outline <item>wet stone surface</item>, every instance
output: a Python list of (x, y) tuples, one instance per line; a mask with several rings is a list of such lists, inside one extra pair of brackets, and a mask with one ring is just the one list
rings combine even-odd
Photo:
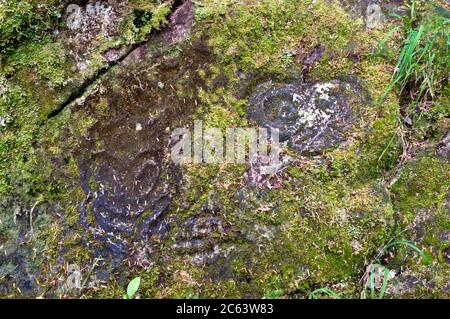
[[(124, 66), (114, 75), (104, 80), (95, 94), (90, 95), (80, 107), (80, 111), (85, 112), (95, 119), (95, 123), (87, 132), (75, 153), (80, 171), (82, 187), (86, 195), (86, 199), (80, 206), (80, 222), (98, 238), (106, 242), (115, 257), (119, 257), (125, 252), (130, 243), (158, 236), (162, 238), (166, 235), (169, 227), (165, 214), (171, 204), (181, 180), (181, 170), (170, 161), (169, 156), (170, 134), (172, 129), (188, 124), (189, 116), (194, 110), (196, 93), (202, 82), (196, 72), (207, 59), (206, 52), (201, 48), (196, 48), (177, 58), (154, 55), (154, 63), (124, 60)], [(169, 83), (178, 83), (177, 87), (187, 94), (180, 97), (174, 87)]]
[(219, 257), (224, 257), (225, 253), (223, 245), (233, 238), (233, 231), (231, 225), (225, 220), (221, 214), (222, 209), (221, 205), (207, 201), (202, 206), (197, 212), (181, 223), (180, 228), (176, 236), (176, 242), (173, 247), (177, 253), (192, 256), (193, 263), (200, 265), (213, 262)]
[[(396, 227), (397, 216), (416, 215), (405, 238), (434, 254), (441, 264), (450, 264), (449, 231), (433, 225), (441, 222), (442, 212), (427, 202), (421, 210), (399, 210), (414, 194), (403, 199), (393, 193), (393, 204), (380, 186), (379, 175), (366, 174), (366, 164), (379, 157), (378, 138), (384, 149), (384, 127), (388, 128), (391, 113), (372, 109), (370, 96), (362, 81), (350, 76), (326, 82), (296, 82), (288, 69), (283, 83), (268, 82), (254, 86), (272, 77), (272, 72), (249, 70), (235, 62), (246, 56), (245, 45), (229, 48), (239, 58), (225, 63), (217, 53), (223, 44), (217, 34), (207, 32), (213, 18), (207, 13), (215, 4), (204, 7), (191, 1), (158, 1), (170, 6), (170, 17), (142, 40), (138, 33), (129, 40), (130, 23), (136, 27), (134, 5), (145, 6), (149, 1), (107, 1), (79, 0), (61, 15), (70, 25), (53, 33), (66, 57), (67, 78), (61, 88), (49, 84), (53, 91), (38, 87), (36, 100), (49, 99), (42, 112), (49, 122), (43, 123), (35, 147), (42, 160), (42, 175), (51, 171), (52, 190), (41, 190), (46, 185), (36, 183), (45, 196), (42, 202), (33, 194), (22, 201), (0, 202), (7, 226), (0, 229), (0, 294), (52, 297), (60, 293), (119, 298), (132, 276), (142, 276), (141, 297), (259, 297), (306, 298), (310, 288), (328, 286), (350, 291), (355, 287), (366, 288), (360, 278), (361, 272)], [(241, 166), (221, 165), (216, 168), (177, 166), (170, 160), (171, 134), (176, 127), (192, 129), (193, 119), (204, 119), (206, 126), (247, 126), (246, 116), (249, 126), (281, 129), (281, 142), (295, 151), (284, 150), (270, 174), (261, 156)], [(296, 79), (329, 78), (328, 67), (322, 70), (326, 59), (333, 65), (352, 63), (351, 73), (366, 78), (373, 93), (388, 83), (373, 81), (367, 52), (351, 41), (346, 45), (352, 52), (344, 59), (326, 38), (335, 39), (333, 27), (330, 34), (312, 31), (297, 39), (292, 54)], [(401, 1), (340, 0), (355, 17), (364, 20), (363, 28), (377, 28), (386, 21), (380, 13), (401, 12)], [(423, 281), (421, 274), (408, 270), (409, 260), (399, 267), (393, 258), (388, 294), (400, 297), (418, 293), (422, 286), (431, 289), (433, 281)], [(82, 270), (84, 289), (70, 290), (67, 280), (75, 263)], [(449, 133), (431, 150), (440, 158), (449, 159)], [(217, 21), (240, 16), (236, 1), (226, 13), (217, 13)], [(266, 17), (267, 10), (260, 6), (262, 27), (268, 34), (274, 18)], [(0, 114), (0, 129), (10, 129), (13, 123), (7, 114)], [(318, 18), (317, 25), (327, 27), (333, 15)], [(429, 248), (428, 236), (436, 228), (436, 246)], [(376, 288), (380, 289), (383, 282), (383, 271), (376, 271)], [(0, 79), (0, 94), (10, 88)], [(357, 155), (344, 148), (350, 144), (357, 147)], [(237, 20), (235, 28), (247, 28), (246, 22)], [(246, 35), (245, 30), (229, 29)], [(327, 152), (339, 147), (337, 154)]]
[(450, 160), (450, 132), (447, 132), (445, 135), (438, 144), (437, 147), (437, 155), (448, 160)]
[(354, 125), (359, 115), (359, 108), (370, 105), (370, 97), (362, 84), (354, 78), (349, 78), (345, 80), (335, 80), (323, 83), (296, 83), (284, 85), (280, 84), (267, 83), (260, 85), (250, 97), (247, 111), (248, 119), (258, 125), (269, 129), (278, 128), (280, 133), (280, 142), (284, 142), (302, 155), (313, 155), (322, 153), (326, 150), (337, 146), (345, 140), (347, 133)]

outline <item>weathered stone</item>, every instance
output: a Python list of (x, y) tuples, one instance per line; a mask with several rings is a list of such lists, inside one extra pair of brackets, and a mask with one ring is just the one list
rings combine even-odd
[(405, 14), (406, 10), (404, 4), (405, 0), (340, 0), (341, 4), (352, 14), (360, 18), (364, 19), (368, 28), (377, 28), (382, 27), (384, 23), (388, 20), (389, 16), (387, 15), (392, 13), (399, 14)]
[(227, 254), (226, 244), (234, 238), (234, 232), (230, 223), (223, 218), (224, 206), (214, 193), (211, 193), (203, 204), (192, 214), (187, 218), (179, 216), (173, 216), (173, 223), (178, 224), (173, 246), (170, 248), (177, 254), (181, 254), (199, 266), (213, 263), (218, 258), (224, 258)]
[(170, 19), (169, 26), (164, 30), (163, 35), (166, 44), (171, 44), (180, 42), (187, 38), (190, 34), (193, 26), (194, 18), (194, 6), (191, 0), (186, 1), (177, 8), (171, 16)]
[[(373, 283), (375, 288), (380, 290), (385, 280), (392, 280), (395, 276), (397, 271), (393, 270), (389, 270), (386, 274), (383, 268), (376, 264), (371, 264), (367, 266), (367, 267), (365, 275), (363, 279), (366, 288), (370, 289), (372, 282), (371, 275), (373, 275), (374, 282)], [(387, 275), (387, 278), (384, 277)]]
[(402, 273), (390, 282), (387, 292), (390, 295), (398, 297), (404, 297), (414, 294), (417, 288), (420, 284), (420, 280), (415, 276), (410, 273)]
[[(195, 105), (193, 98), (179, 97), (173, 87), (163, 91), (157, 84), (161, 82), (172, 83), (184, 76), (190, 79), (197, 78), (196, 70), (205, 59), (204, 52), (195, 49), (188, 54), (175, 58), (157, 57), (155, 65), (144, 61), (132, 60), (125, 63), (115, 76), (102, 82), (98, 91), (82, 101), (81, 109), (90, 113), (97, 119), (97, 123), (87, 133), (76, 152), (83, 190), (87, 196), (81, 207), (81, 222), (99, 238), (106, 242), (115, 256), (119, 256), (130, 246), (126, 238), (132, 237), (134, 241), (145, 240), (154, 236), (164, 237), (169, 226), (164, 216), (169, 207), (181, 179), (181, 171), (177, 166), (167, 160), (170, 142), (170, 132), (167, 128), (182, 127)], [(202, 80), (198, 79), (194, 82), (179, 81), (185, 91), (195, 93)], [(108, 115), (104, 117), (97, 107), (101, 103), (108, 104)], [(114, 85), (117, 80), (128, 88), (118, 92)], [(94, 226), (88, 222), (88, 216), (93, 216), (95, 221)], [(197, 60), (191, 60), (189, 54), (196, 54)]]
[(345, 80), (335, 80), (324, 83), (306, 83), (280, 84), (266, 83), (258, 86), (250, 98), (247, 110), (248, 119), (254, 122), (258, 125), (269, 129), (276, 128), (280, 130), (280, 141), (295, 149), (301, 155), (315, 155), (337, 146), (346, 140), (346, 136), (357, 120), (360, 107), (368, 107), (370, 99), (367, 92), (362, 85), (355, 78)]
[(93, 52), (98, 49), (98, 43), (109, 41), (120, 35), (120, 27), (127, 15), (129, 9), (126, 2), (118, 1), (113, 1), (101, 2), (89, 0), (85, 5), (70, 4), (67, 8), (65, 18), (68, 29), (60, 37), (64, 39), (64, 43), (67, 47), (67, 52), (75, 61), (78, 71), (84, 71), (90, 67)]
[(450, 160), (450, 130), (449, 133), (448, 131), (439, 143), (438, 142), (437, 148), (437, 152), (438, 156), (440, 156), (448, 160)]
[(449, 265), (450, 263), (450, 246), (448, 246), (442, 250), (442, 256)]

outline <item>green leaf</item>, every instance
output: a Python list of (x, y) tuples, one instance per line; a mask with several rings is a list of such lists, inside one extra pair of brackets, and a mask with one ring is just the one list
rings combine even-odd
[(387, 288), (387, 284), (388, 285), (390, 270), (385, 267), (381, 266), (383, 270), (383, 282), (379, 295), (379, 299), (383, 299), (384, 294)]
[(377, 269), (381, 269), (383, 272), (383, 282), (378, 297), (378, 299), (383, 299), (384, 294), (385, 294), (388, 284), (389, 280), (389, 273), (390, 273), (389, 269), (379, 264), (373, 264), (370, 271), (369, 284), (370, 282), (370, 295), (371, 299), (375, 299), (376, 283), (376, 277), (375, 279)]
[(332, 298), (333, 299), (340, 299), (340, 297), (336, 292), (332, 290), (327, 287), (323, 287), (325, 288), (321, 288), (317, 289), (310, 293), (309, 298), (312, 299), (319, 299), (320, 294), (324, 294)]
[(141, 278), (139, 277), (137, 277), (130, 281), (129, 285), (128, 283), (127, 291), (127, 295), (129, 299), (132, 299), (134, 295), (135, 295), (138, 290), (140, 285), (140, 282)]
[(441, 6), (435, 6), (435, 10), (437, 14), (448, 19), (450, 19), (450, 11)]
[(428, 252), (424, 252), (423, 256), (422, 257), (422, 262), (424, 265), (428, 265), (432, 263), (433, 259), (433, 255), (432, 254)]
[(409, 241), (399, 240), (397, 241), (393, 241), (388, 244), (385, 246), (385, 250), (387, 250), (392, 247), (400, 245), (404, 245), (410, 248), (415, 251), (416, 251), (422, 258), (424, 254), (423, 251), (411, 242)]
[(370, 275), (370, 287), (371, 295), (371, 299), (375, 299), (375, 273), (374, 269), (372, 269)]

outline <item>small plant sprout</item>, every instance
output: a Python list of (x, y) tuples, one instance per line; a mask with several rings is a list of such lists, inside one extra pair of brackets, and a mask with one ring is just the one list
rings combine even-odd
[(327, 287), (323, 287), (325, 288), (321, 288), (317, 289), (310, 293), (309, 298), (310, 299), (320, 299), (318, 298), (322, 295), (325, 295), (333, 299), (340, 299), (340, 296), (334, 291)]
[[(446, 57), (448, 53), (449, 35), (450, 37), (448, 26), (450, 22), (448, 10), (442, 7), (436, 6), (433, 19), (426, 19), (418, 24), (415, 1), (412, 1), (410, 7), (410, 15), (405, 17), (396, 16), (405, 21), (403, 28), (405, 35), (405, 39), (390, 84), (384, 93), (380, 101), (382, 103), (388, 94), (396, 87), (402, 92), (407, 88), (409, 88), (413, 97), (412, 102), (413, 106), (421, 100), (434, 99), (442, 84), (446, 83), (448, 74), (448, 63)], [(395, 27), (389, 34), (389, 37), (396, 33), (399, 27)], [(382, 47), (384, 47), (386, 41), (382, 41)], [(414, 111), (410, 109), (409, 112)]]
[[(373, 264), (368, 267), (370, 268), (369, 273), (368, 282), (366, 282), (365, 288), (362, 294), (362, 298), (365, 299), (367, 298), (367, 290), (369, 287), (370, 293), (370, 299), (376, 299), (376, 291), (379, 287), (378, 299), (382, 299), (386, 291), (389, 279), (391, 278), (391, 273), (389, 269), (379, 264)], [(382, 274), (382, 279), (380, 278)]]
[(134, 295), (135, 295), (139, 288), (141, 279), (140, 277), (137, 277), (132, 280), (129, 283), (127, 287), (127, 290), (125, 294), (123, 294), (123, 299), (133, 299)]
[[(405, 246), (418, 253), (422, 259), (425, 257), (424, 252), (410, 241), (402, 240), (393, 240), (386, 244), (380, 251), (373, 261), (377, 263), (369, 265), (364, 276), (364, 289), (362, 293), (362, 297), (363, 299), (367, 298), (367, 290), (371, 291), (370, 292), (370, 299), (383, 299), (387, 289), (389, 280), (394, 276), (391, 270), (381, 264), (380, 259), (388, 250), (394, 247), (399, 246)], [(376, 292), (378, 289), (378, 297), (376, 297)]]
[(393, 241), (389, 243), (384, 247), (384, 251), (386, 251), (391, 248), (396, 246), (400, 246), (403, 245), (408, 247), (412, 250), (416, 252), (423, 258), (424, 256), (424, 252), (410, 241), (402, 240), (396, 240), (398, 241)]

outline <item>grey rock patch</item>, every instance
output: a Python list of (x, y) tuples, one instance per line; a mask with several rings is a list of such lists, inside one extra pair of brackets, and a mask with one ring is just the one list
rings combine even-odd
[(194, 6), (191, 0), (188, 0), (178, 7), (170, 17), (169, 27), (164, 31), (163, 36), (166, 43), (171, 44), (177, 43), (182, 41), (186, 39), (191, 33), (194, 21)]
[(358, 117), (358, 110), (363, 105), (368, 106), (370, 99), (363, 85), (353, 77), (346, 80), (335, 80), (323, 83), (306, 83), (276, 84), (269, 82), (258, 86), (250, 98), (247, 110), (247, 118), (259, 126), (271, 129), (280, 129), (280, 141), (295, 149), (300, 155), (316, 155), (335, 147), (347, 139), (346, 134), (354, 125)]
[(0, 95), (4, 93), (6, 90), (6, 89), (2, 82), (2, 80), (0, 77)]
[(439, 143), (438, 142), (437, 149), (437, 155), (448, 160), (450, 160), (450, 130), (449, 133), (448, 131)]
[(124, 50), (120, 50), (113, 48), (109, 49), (101, 55), (109, 62), (113, 62), (117, 60), (122, 56), (123, 56), (124, 52), (121, 52)]
[[(385, 277), (384, 269), (378, 265), (372, 264), (371, 264), (367, 266), (366, 275), (364, 278), (365, 287), (368, 289), (372, 288), (371, 287), (371, 277), (369, 274), (373, 273), (374, 275), (374, 286), (377, 290), (381, 289), (385, 280), (384, 275)], [(396, 270), (390, 270), (387, 274), (387, 280), (390, 281), (395, 278), (396, 274)]]
[(417, 288), (420, 284), (420, 280), (415, 276), (409, 273), (402, 273), (393, 280), (388, 287), (387, 292), (390, 295), (399, 297), (404, 296), (408, 294), (414, 294)]
[(225, 244), (233, 238), (233, 230), (231, 225), (225, 220), (221, 214), (224, 206), (212, 196), (207, 200), (195, 214), (191, 216), (181, 223), (179, 232), (177, 233), (176, 243), (172, 248), (184, 255), (189, 256), (194, 263), (198, 265), (202, 265), (213, 262), (220, 257), (226, 257), (229, 252), (229, 248), (233, 249), (233, 246), (227, 248)]
[(443, 259), (448, 263), (446, 264), (450, 264), (450, 246), (449, 246), (445, 248), (444, 248), (442, 252), (442, 255)]
[(424, 209), (420, 211), (419, 211), (416, 216), (412, 223), (409, 227), (411, 228), (412, 236), (412, 240), (416, 242), (418, 242), (422, 241), (425, 235), (426, 229), (426, 225), (432, 222), (435, 218), (435, 211), (428, 209)]
[(291, 159), (290, 157), (283, 154), (279, 154), (279, 160), (273, 163), (266, 164), (264, 159), (260, 156), (255, 156), (255, 158), (249, 160), (249, 168), (244, 176), (248, 185), (252, 187), (266, 188), (271, 189), (277, 188), (282, 186), (283, 175), (283, 171), (289, 166)]
[(404, 6), (404, 0), (340, 0), (341, 5), (349, 12), (355, 16), (364, 20), (368, 23), (368, 27), (379, 27), (383, 25), (388, 19), (388, 14), (393, 13), (402, 15), (406, 13), (406, 10)]
[(111, 40), (116, 36), (120, 34), (120, 26), (126, 17), (127, 7), (127, 2), (113, 1), (102, 2), (90, 0), (83, 6), (80, 6), (72, 4), (67, 7), (65, 17), (66, 22), (68, 29), (64, 34), (66, 38), (65, 43), (68, 47), (68, 54), (73, 57), (76, 63), (78, 70), (83, 71), (89, 67), (89, 58), (96, 48), (99, 38), (107, 41)]
[(439, 240), (442, 242), (450, 242), (450, 230), (444, 230), (446, 231), (442, 231), (439, 235)]

